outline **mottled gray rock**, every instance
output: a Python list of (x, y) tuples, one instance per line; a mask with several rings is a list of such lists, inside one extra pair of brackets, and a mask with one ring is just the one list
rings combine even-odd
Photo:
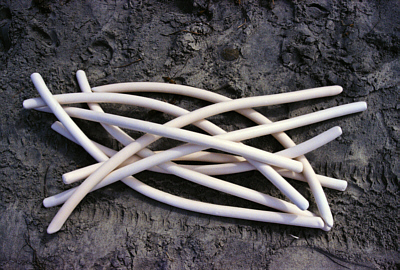
[[(399, 151), (400, 5), (398, 1), (288, 1), (284, 0), (164, 1), (131, 1), (16, 0), (0, 2), (0, 100), (2, 107), (0, 130), (0, 211), (0, 269), (298, 269), (302, 268), (317, 269), (397, 269), (400, 264), (398, 223), (399, 179)], [(370, 105), (366, 112), (294, 130), (288, 132), (295, 142), (301, 142), (336, 125), (342, 126), (343, 134), (339, 139), (307, 155), (317, 173), (348, 180), (349, 186), (345, 193), (325, 189), (336, 224), (330, 232), (202, 215), (181, 210), (155, 202), (118, 183), (88, 195), (77, 208), (59, 233), (47, 236), (46, 229), (58, 208), (46, 209), (41, 205), (43, 199), (68, 188), (61, 180), (61, 174), (95, 162), (82, 149), (53, 132), (49, 127), (56, 119), (51, 115), (22, 109), (22, 100), (38, 96), (29, 78), (32, 72), (40, 72), (53, 93), (79, 92), (74, 73), (79, 69), (85, 70), (92, 86), (127, 81), (169, 81), (204, 88), (234, 98), (286, 92), (312, 87), (337, 84), (342, 85), (345, 91), (339, 96), (287, 105), (257, 109), (274, 121), (354, 101), (365, 100)], [(192, 199), (227, 205), (265, 209), (260, 206), (170, 176), (144, 172), (137, 176), (141, 181), (168, 192)], [(256, 171), (221, 178), (282, 198), (281, 194)], [(104, 105), (105, 110), (161, 123), (168, 121), (170, 116), (136, 107)], [(210, 119), (226, 130), (233, 130), (253, 124), (233, 112)], [(95, 124), (77, 121), (90, 137), (114, 148), (121, 147)], [(207, 103), (173, 95), (156, 95), (161, 99), (192, 110)], [(246, 143), (271, 151), (282, 149), (272, 138), (264, 137), (250, 140)], [(290, 181), (310, 202), (310, 210), (317, 211), (307, 184)], [(164, 139), (152, 145), (151, 149), (163, 149), (180, 143)], [(227, 54), (220, 54), (227, 48), (233, 49)], [(140, 133), (129, 133), (137, 138)]]

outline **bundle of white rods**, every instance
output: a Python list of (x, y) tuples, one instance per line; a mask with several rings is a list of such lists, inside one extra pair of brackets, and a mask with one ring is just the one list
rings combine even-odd
[[(43, 203), (46, 208), (63, 204), (47, 229), (49, 234), (59, 231), (69, 216), (82, 199), (90, 192), (120, 180), (136, 191), (157, 201), (186, 210), (218, 216), (330, 230), (333, 225), (333, 217), (322, 186), (342, 191), (348, 186), (346, 181), (332, 178), (316, 174), (304, 155), (309, 152), (337, 138), (342, 132), (341, 127), (334, 127), (313, 138), (300, 144), (296, 145), (284, 131), (366, 110), (367, 106), (365, 102), (359, 102), (343, 105), (276, 122), (275, 123), (251, 108), (288, 103), (336, 95), (342, 92), (342, 88), (338, 86), (323, 87), (287, 93), (238, 99), (234, 100), (212, 92), (192, 87), (173, 84), (141, 82), (113, 84), (91, 88), (84, 72), (79, 70), (76, 75), (82, 93), (52, 95), (39, 73), (31, 74), (31, 79), (41, 97), (25, 100), (23, 104), (24, 108), (53, 113), (58, 119), (52, 126), (55, 131), (83, 147), (98, 163), (64, 174), (63, 181), (68, 184), (85, 179), (79, 186), (44, 199)], [(183, 198), (158, 190), (143, 183), (131, 176), (145, 170), (175, 175), (192, 182), (278, 210), (277, 212), (218, 205)], [(214, 175), (227, 175), (256, 169), (262, 174), (286, 196), (290, 202), (276, 198), (258, 191), (218, 179)], [(104, 112), (98, 103), (115, 103), (143, 107), (172, 115), (177, 117), (163, 125)], [(70, 117), (84, 119), (100, 123), (104, 129), (125, 147), (119, 151), (108, 148), (89, 139)], [(191, 112), (166, 102), (125, 93), (151, 92), (181, 95), (208, 101), (212, 104)], [(253, 121), (257, 126), (227, 132), (205, 119), (229, 111), (235, 111)], [(285, 150), (273, 153), (245, 145), (241, 141), (269, 134), (281, 143)], [(313, 195), (319, 211), (318, 215), (308, 211), (309, 203), (284, 177), (307, 182)], [(187, 143), (164, 151), (153, 152), (146, 147), (162, 137), (174, 139)], [(120, 128), (140, 131), (146, 134), (135, 140)], [(194, 125), (208, 133), (208, 135), (182, 129), (181, 128), (190, 124)], [(87, 103), (90, 110), (70, 106), (64, 107), (60, 105)], [(190, 161), (205, 162), (205, 165), (178, 164), (173, 161)], [(225, 153), (219, 153), (204, 151), (210, 148), (219, 150)]]

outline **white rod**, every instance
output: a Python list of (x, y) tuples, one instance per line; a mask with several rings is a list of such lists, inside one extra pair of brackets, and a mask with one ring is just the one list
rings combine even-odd
[[(365, 109), (365, 102), (358, 102), (350, 104), (343, 105), (328, 109), (329, 113), (324, 110), (307, 115), (305, 115), (273, 123), (268, 125), (264, 125), (264, 129), (269, 129), (262, 134), (268, 133), (272, 130), (286, 130), (294, 127), (298, 127), (302, 124), (308, 123), (306, 124), (314, 123), (318, 121), (322, 121), (346, 114), (348, 114), (361, 111)], [(126, 128), (136, 129), (142, 131), (149, 131), (140, 126), (136, 121), (142, 122), (138, 120), (128, 118), (120, 116), (101, 114), (82, 109), (74, 108), (65, 108), (66, 111), (73, 116), (93, 121), (97, 121), (109, 124), (114, 124)], [(236, 130), (228, 133), (212, 137), (227, 139), (231, 137), (228, 136), (233, 133), (237, 135)], [(248, 135), (251, 133), (246, 131), (253, 128), (249, 128), (241, 130)], [(311, 121), (306, 118), (310, 115), (312, 116)], [(170, 135), (164, 132), (163, 135), (168, 137)], [(153, 129), (151, 131), (154, 133), (159, 132)], [(244, 157), (248, 154), (244, 153)]]
[(47, 106), (51, 109), (54, 114), (64, 125), (69, 132), (78, 136), (75, 138), (84, 149), (91, 155), (96, 159), (103, 161), (107, 160), (107, 156), (102, 152), (93, 146), (92, 142), (90, 141), (73, 121), (64, 111), (59, 103), (52, 98), (52, 95), (48, 89), (40, 74), (34, 72), (31, 76), (32, 81), (42, 98), (46, 103)]
[[(161, 83), (153, 82), (128, 82), (126, 83), (119, 83), (100, 86), (92, 87), (92, 91), (97, 92), (119, 93), (126, 92), (159, 92), (175, 94), (193, 97), (215, 103), (225, 101), (231, 101), (231, 99), (222, 95), (202, 89), (189, 86), (174, 84)], [(341, 86), (326, 86), (322, 87), (297, 91), (295, 92), (301, 95), (311, 90), (315, 92), (308, 99), (331, 96), (339, 94), (343, 90)], [(256, 98), (260, 98), (258, 97), (250, 97), (251, 99)], [(314, 95), (317, 91), (318, 95)], [(288, 92), (283, 94), (289, 94)], [(259, 105), (262, 106), (267, 106), (265, 105)], [(260, 101), (261, 103), (264, 101)]]
[[(325, 229), (322, 219), (316, 217), (311, 213), (307, 211), (301, 211), (297, 210), (302, 216), (291, 214), (276, 213), (274, 212), (234, 207), (224, 206), (200, 202), (186, 199), (163, 192), (149, 186), (130, 176), (122, 180), (126, 184), (143, 195), (163, 203), (183, 209), (200, 213), (220, 216), (266, 222), (315, 228)], [(46, 199), (44, 201), (44, 206), (47, 207), (55, 206), (57, 202), (59, 202), (61, 196), (70, 197), (65, 194), (72, 194), (74, 190), (68, 190), (68, 191)], [(58, 124), (51, 126), (57, 131), (68, 138), (74, 140), (74, 139), (62, 125), (61, 123), (57, 122)], [(279, 200), (281, 204), (286, 205), (284, 204), (291, 205), (289, 203)], [(310, 218), (302, 218), (306, 216)]]

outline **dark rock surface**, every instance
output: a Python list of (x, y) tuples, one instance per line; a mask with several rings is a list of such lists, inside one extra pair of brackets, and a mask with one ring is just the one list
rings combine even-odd
[[(217, 1), (198, 0), (188, 1), (143, 1), (12, 0), (0, 2), (0, 100), (2, 107), (0, 130), (0, 211), (0, 269), (343, 269), (397, 269), (400, 264), (399, 239), (399, 152), (400, 13), (400, 1), (346, 1), (332, 0), (310, 1), (263, 0)], [(339, 139), (307, 155), (317, 173), (348, 180), (349, 186), (345, 192), (325, 189), (336, 222), (330, 233), (318, 230), (207, 216), (178, 209), (155, 202), (118, 183), (88, 195), (68, 220), (61, 231), (53, 235), (46, 235), (46, 228), (58, 208), (45, 209), (41, 203), (44, 198), (69, 188), (61, 182), (61, 174), (93, 163), (93, 159), (80, 148), (49, 129), (55, 118), (51, 115), (22, 109), (23, 100), (38, 96), (29, 78), (32, 72), (40, 72), (53, 93), (79, 92), (74, 75), (79, 68), (85, 70), (92, 86), (127, 81), (161, 81), (172, 79), (177, 83), (204, 88), (235, 98), (285, 92), (320, 86), (338, 84), (345, 89), (339, 96), (287, 105), (258, 109), (273, 121), (359, 100), (367, 101), (369, 107), (366, 112), (294, 130), (288, 132), (295, 142), (301, 142), (336, 125), (342, 126), (343, 134)], [(142, 173), (136, 176), (151, 186), (188, 198), (215, 203), (264, 209), (257, 205), (165, 175)], [(278, 191), (256, 171), (221, 178), (283, 198)], [(104, 106), (109, 110), (144, 119), (164, 122), (171, 117), (137, 108)], [(252, 124), (232, 112), (212, 119), (227, 131), (242, 128)], [(115, 147), (119, 146), (100, 132), (100, 127), (79, 121), (79, 125), (93, 138)], [(192, 109), (204, 104), (184, 98), (160, 95), (162, 99)], [(270, 138), (250, 139), (249, 144), (268, 150), (278, 150), (279, 146)], [(311, 201), (310, 210), (317, 211), (306, 183), (290, 182)], [(173, 142), (164, 140), (153, 147), (165, 147)]]

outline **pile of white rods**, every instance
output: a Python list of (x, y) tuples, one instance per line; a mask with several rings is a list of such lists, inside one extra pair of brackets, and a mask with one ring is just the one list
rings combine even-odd
[[(25, 100), (23, 104), (24, 108), (53, 113), (59, 119), (51, 126), (55, 131), (83, 147), (98, 163), (64, 174), (63, 181), (68, 184), (85, 179), (80, 185), (45, 199), (43, 203), (46, 208), (63, 204), (46, 230), (50, 234), (59, 231), (69, 216), (82, 199), (90, 192), (120, 180), (136, 191), (157, 201), (186, 210), (218, 216), (330, 230), (334, 222), (323, 187), (344, 191), (348, 182), (316, 174), (304, 155), (309, 152), (337, 138), (342, 132), (341, 127), (335, 127), (297, 146), (284, 131), (330, 119), (366, 110), (367, 106), (365, 102), (357, 102), (339, 106), (284, 120), (273, 122), (252, 108), (256, 107), (289, 103), (336, 95), (342, 92), (342, 87), (338, 86), (323, 87), (287, 93), (244, 98), (234, 100), (212, 92), (192, 87), (173, 84), (141, 82), (113, 84), (91, 88), (84, 72), (79, 70), (76, 75), (82, 93), (52, 95), (39, 73), (30, 75), (33, 83), (41, 97)], [(211, 204), (183, 198), (158, 190), (143, 183), (132, 176), (145, 170), (175, 175), (195, 183), (276, 209), (278, 212), (251, 209)], [(227, 175), (252, 170), (257, 170), (276, 186), (291, 202), (285, 201), (248, 188), (215, 178), (214, 175)], [(115, 103), (143, 107), (169, 114), (177, 117), (163, 125), (104, 112), (98, 103)], [(104, 129), (125, 147), (119, 151), (108, 148), (89, 139), (70, 117), (84, 119), (100, 123)], [(212, 104), (191, 112), (166, 102), (125, 93), (151, 92), (181, 95), (208, 101)], [(229, 111), (235, 111), (256, 123), (253, 127), (227, 132), (205, 119)], [(241, 141), (269, 134), (280, 142), (285, 149), (274, 154), (240, 143)], [(309, 203), (284, 177), (307, 182), (314, 197), (319, 211), (318, 215), (308, 211)], [(162, 137), (166, 137), (187, 143), (167, 150), (154, 152), (145, 147)], [(120, 128), (140, 131), (146, 134), (135, 140)], [(211, 135), (180, 129), (190, 124), (194, 125)], [(173, 163), (175, 161), (191, 161), (206, 162), (205, 165), (189, 165)], [(87, 103), (90, 110), (61, 105)], [(210, 148), (219, 150), (225, 153), (206, 152)]]

